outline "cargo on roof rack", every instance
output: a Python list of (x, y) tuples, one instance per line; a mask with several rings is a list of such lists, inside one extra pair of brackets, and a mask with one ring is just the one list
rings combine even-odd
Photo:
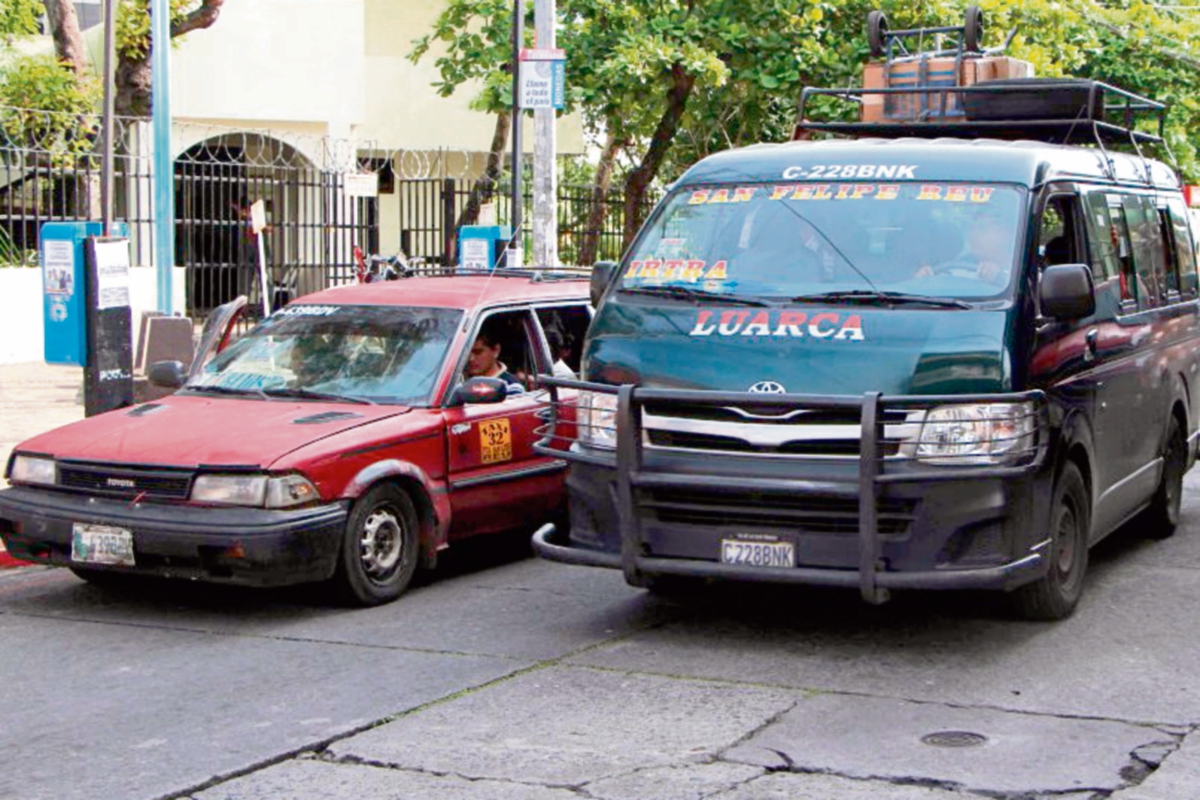
[[(1063, 144), (1098, 143), (1129, 143), (1135, 145), (1162, 142), (1167, 105), (1098, 81), (1075, 79), (1021, 78), (981, 82), (968, 86), (910, 86), (902, 88), (843, 89), (807, 87), (802, 91), (794, 139), (807, 139), (814, 132), (859, 136), (935, 138), (939, 137), (1027, 139)], [(892, 94), (928, 96), (930, 112), (914, 119), (878, 121), (821, 121), (808, 119), (809, 99), (818, 96), (829, 96), (861, 105), (866, 97)], [(1137, 124), (1149, 119), (1157, 132), (1138, 129)], [(946, 115), (945, 110), (955, 107), (963, 109), (961, 116)]]

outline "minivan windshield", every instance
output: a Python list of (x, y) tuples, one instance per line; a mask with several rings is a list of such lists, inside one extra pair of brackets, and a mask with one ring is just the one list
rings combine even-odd
[(366, 402), (415, 404), (427, 402), (463, 313), (459, 310), (439, 308), (294, 304), (281, 309), (206, 364), (184, 387), (194, 391)]
[(744, 298), (868, 300), (880, 297), (956, 299), (994, 297), (1008, 291), (1022, 234), (1026, 193), (1021, 187), (997, 184), (828, 182), (824, 183), (730, 184), (685, 187), (673, 193), (653, 219), (626, 264), (619, 287), (627, 292), (688, 296), (678, 288), (695, 289), (694, 297), (721, 295)]

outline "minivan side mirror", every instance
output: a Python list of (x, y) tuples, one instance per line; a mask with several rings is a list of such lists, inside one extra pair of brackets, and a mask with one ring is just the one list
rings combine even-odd
[(1042, 273), (1040, 285), (1040, 301), (1042, 312), (1045, 316), (1056, 319), (1079, 319), (1094, 315), (1096, 306), (1095, 292), (1091, 270), (1087, 265), (1081, 264), (1047, 266)]
[(181, 361), (171, 360), (156, 362), (152, 364), (147, 374), (149, 382), (156, 386), (173, 389), (178, 389), (183, 387), (189, 377), (187, 368)]
[(499, 378), (485, 377), (474, 377), (467, 380), (454, 389), (449, 399), (449, 406), (460, 406), (466, 404), (484, 404), (497, 403), (505, 400), (508, 394), (508, 384)]
[(618, 263), (611, 261), (602, 261), (594, 263), (590, 280), (590, 299), (593, 307), (597, 307), (605, 290), (616, 274)]

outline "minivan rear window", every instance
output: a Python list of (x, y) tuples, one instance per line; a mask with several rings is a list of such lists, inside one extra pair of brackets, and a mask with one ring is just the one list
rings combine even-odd
[(694, 186), (677, 190), (661, 207), (626, 262), (619, 286), (630, 289), (652, 286), (679, 286), (736, 295), (783, 298), (841, 291), (875, 290), (960, 298), (996, 296), (1009, 290), (1025, 225), (1026, 192), (1023, 188), (1005, 184), (831, 182)]

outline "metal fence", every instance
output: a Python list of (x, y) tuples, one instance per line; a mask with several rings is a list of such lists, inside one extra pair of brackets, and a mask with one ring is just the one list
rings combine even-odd
[[(243, 131), (176, 122), (174, 137), (193, 144), (176, 157), (174, 168), (176, 265), (186, 267), (188, 311), (198, 315), (242, 293), (259, 306), (258, 243), (249, 226), (249, 204), (263, 201), (269, 226), (262, 235), (273, 304), (355, 278), (354, 248), (389, 254), (398, 250), (440, 265), (455, 263), (455, 233), (483, 165), (483, 154), (389, 151), (335, 139), (269, 131)], [(100, 163), (95, 150), (99, 118), (62, 118), (51, 113), (0, 107), (0, 262), (27, 262), (35, 258), (42, 223), (100, 218)], [(151, 265), (154, 256), (152, 134), (146, 121), (123, 119), (117, 121), (114, 205), (115, 218), (127, 224), (134, 264)], [(622, 242), (623, 200), (618, 191), (604, 201), (608, 211), (601, 229), (588, 232), (589, 213), (596, 202), (591, 186), (560, 185), (558, 211), (561, 262), (574, 264), (585, 236), (597, 236), (597, 259), (618, 257)], [(483, 195), (493, 203), (498, 225), (510, 220), (510, 178), (504, 174)], [(371, 171), (378, 176), (378, 196), (361, 197), (349, 190), (349, 174)], [(532, 208), (532, 175), (526, 175), (524, 208)], [(529, 212), (522, 229), (527, 253), (531, 242)]]

